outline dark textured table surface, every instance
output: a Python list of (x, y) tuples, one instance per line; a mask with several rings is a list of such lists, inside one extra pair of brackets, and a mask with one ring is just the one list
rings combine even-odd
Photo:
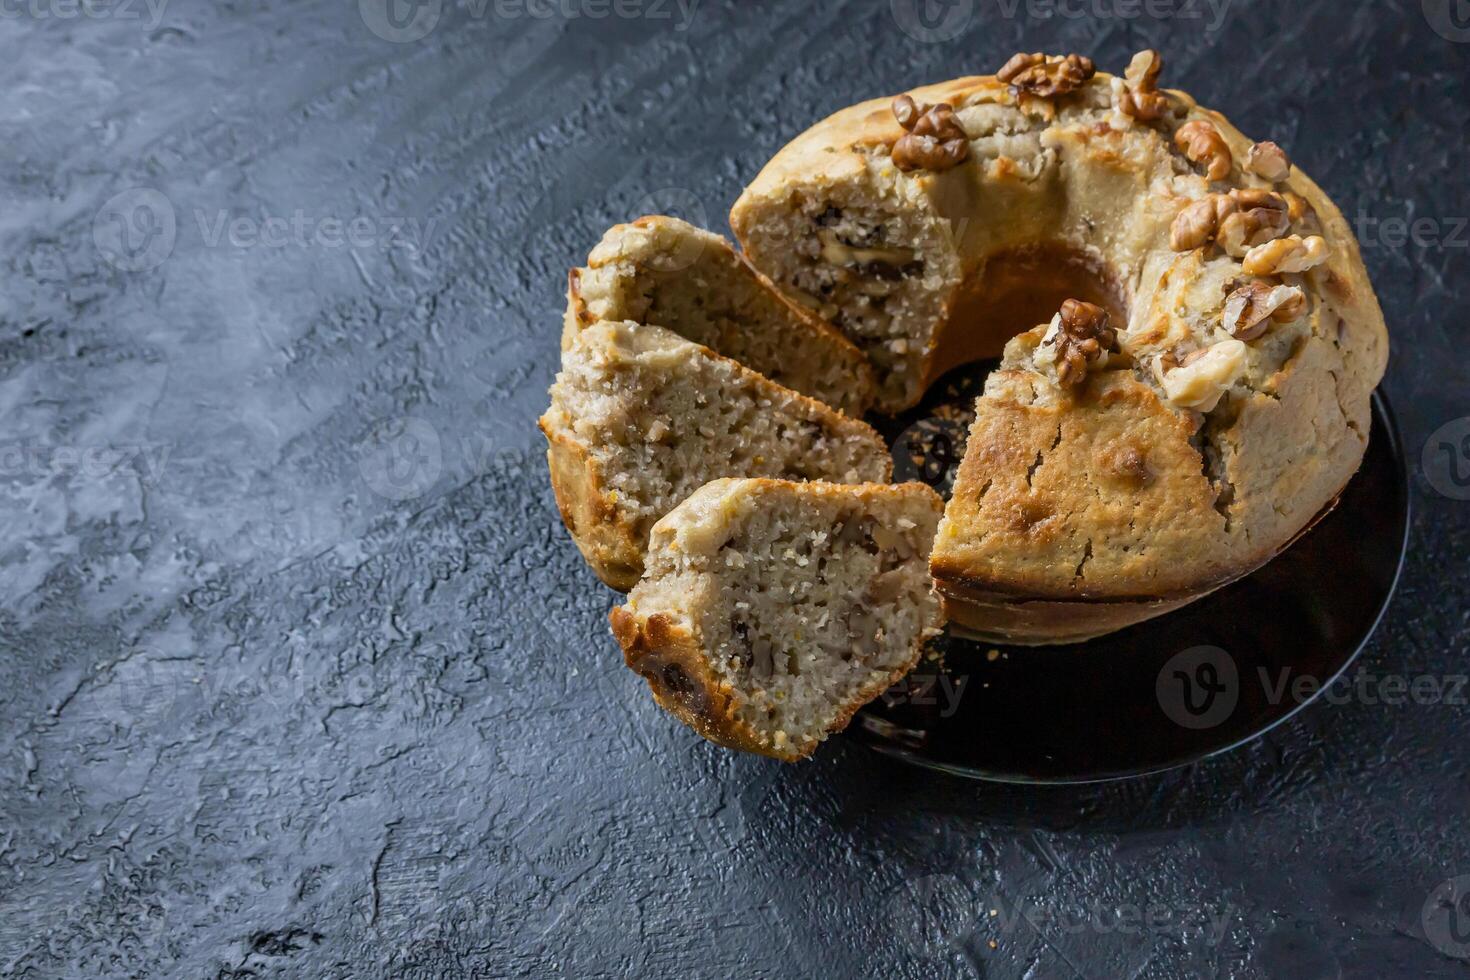
[[(1469, 919), (1445, 883), (1470, 872), (1470, 745), (1463, 679), (1470, 636), (1469, 175), (1470, 13), (1463, 0), (1248, 2), (1244, 0), (955, 0), (914, 18), (917, 3), (618, 0), (239, 3), (27, 0), (0, 4), (0, 256), (0, 412), (0, 976), (502, 976), (1459, 977), (1470, 973)], [(1399, 411), (1413, 470), (1411, 553), (1398, 596), (1358, 667), (1365, 678), (1246, 748), (1179, 772), (1125, 783), (1049, 790), (974, 784), (903, 767), (840, 737), (800, 767), (732, 755), (700, 741), (659, 712), (617, 654), (604, 620), (613, 598), (583, 565), (555, 514), (534, 423), (554, 374), (564, 273), (612, 222), (663, 209), (724, 229), (727, 205), (783, 141), (834, 108), (921, 82), (994, 69), (1014, 50), (1084, 51), (1115, 71), (1143, 45), (1167, 54), (1167, 80), (1290, 150), (1356, 223), (1395, 338), (1387, 391)]]

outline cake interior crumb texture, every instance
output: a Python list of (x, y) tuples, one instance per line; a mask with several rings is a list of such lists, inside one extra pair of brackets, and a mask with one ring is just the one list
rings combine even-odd
[(784, 298), (719, 237), (673, 218), (652, 216), (612, 229), (590, 255), (589, 267), (574, 273), (574, 284), (590, 318), (659, 324), (735, 360), (777, 382), (857, 417), (865, 408), (871, 388), (871, 372), (861, 352), (837, 331)]
[(854, 710), (909, 671), (941, 622), (926, 566), (943, 504), (925, 485), (842, 487), (769, 481), (720, 481), (655, 528), (647, 576), (631, 596), (630, 605), (642, 618), (662, 612), (685, 626), (703, 652), (715, 676), (734, 693), (731, 710), (777, 756), (807, 755), (832, 729), (844, 726)]
[(842, 482), (887, 481), (892, 464), (885, 444), (870, 427), (778, 385), (661, 327), (626, 323), (602, 323), (583, 332), (567, 355), (553, 392), (553, 423), (569, 427), (599, 466), (619, 508), (634, 523), (638, 540), (645, 541), (651, 524), (709, 480), (729, 476), (765, 476), (800, 480), (819, 479)]

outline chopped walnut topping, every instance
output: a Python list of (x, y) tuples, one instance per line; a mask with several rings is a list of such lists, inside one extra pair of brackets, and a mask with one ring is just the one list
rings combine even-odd
[(1183, 364), (1171, 368), (1156, 364), (1155, 371), (1161, 382), (1167, 400), (1179, 408), (1207, 413), (1215, 409), (1226, 390), (1245, 372), (1247, 347), (1242, 341), (1231, 338), (1190, 355)]
[(1059, 384), (1064, 387), (1075, 387), (1084, 380), (1089, 367), (1102, 359), (1105, 352), (1117, 350), (1117, 331), (1109, 326), (1109, 313), (1097, 305), (1069, 298), (1064, 302), (1058, 315), (1054, 318), (1043, 343), (1054, 346), (1053, 358)]
[(1289, 229), (1288, 205), (1284, 198), (1274, 192), (1254, 189), (1236, 189), (1224, 194), (1211, 194), (1187, 207), (1177, 215), (1171, 227), (1171, 247), (1176, 251), (1190, 251), (1204, 246), (1215, 239), (1228, 254), (1238, 258), (1245, 255), (1248, 249), (1280, 237)]
[(1157, 91), (1157, 83), (1163, 67), (1162, 58), (1156, 50), (1148, 49), (1136, 54), (1125, 71), (1123, 83), (1114, 86), (1116, 109), (1127, 116), (1142, 121), (1158, 120), (1167, 110), (1169, 105), (1168, 97)]
[(1170, 236), (1171, 248), (1175, 251), (1184, 252), (1203, 247), (1213, 240), (1222, 222), (1239, 209), (1236, 203), (1228, 194), (1210, 194), (1185, 208), (1178, 214), (1171, 225)]
[(893, 101), (892, 108), (896, 119), (907, 132), (893, 145), (892, 156), (895, 165), (905, 173), (921, 169), (940, 172), (953, 168), (968, 158), (970, 151), (969, 138), (956, 119), (952, 106), (946, 103), (920, 107), (909, 95), (901, 95)]
[(1287, 203), (1290, 220), (1295, 224), (1314, 224), (1318, 221), (1315, 209), (1305, 198), (1288, 190), (1282, 194)]
[(1175, 143), (1191, 162), (1206, 167), (1206, 175), (1212, 181), (1220, 181), (1229, 176), (1233, 163), (1233, 157), (1227, 144), (1214, 125), (1206, 120), (1194, 120), (1179, 128), (1175, 135)]
[(1262, 276), (1305, 272), (1325, 262), (1330, 254), (1324, 239), (1319, 236), (1310, 236), (1304, 239), (1296, 234), (1262, 244), (1251, 249), (1244, 258), (1243, 270), (1247, 275)]
[(1269, 284), (1256, 279), (1241, 283), (1237, 280), (1230, 283), (1227, 288), (1234, 287), (1225, 302), (1221, 324), (1235, 338), (1244, 342), (1255, 340), (1264, 334), (1272, 322), (1288, 323), (1299, 318), (1306, 311), (1307, 301), (1304, 293), (1299, 287)]
[(1291, 165), (1290, 159), (1282, 148), (1274, 142), (1265, 141), (1256, 143), (1248, 151), (1245, 167), (1249, 172), (1274, 183), (1284, 181), (1289, 176)]
[(997, 80), (1009, 84), (1014, 88), (1042, 98), (1050, 98), (1072, 92), (1092, 78), (1096, 71), (1093, 61), (1086, 57), (1073, 54), (1049, 57), (1040, 53), (1019, 53), (1011, 58), (996, 74)]
[(1243, 257), (1251, 248), (1279, 238), (1287, 233), (1290, 227), (1287, 203), (1281, 196), (1270, 191), (1238, 189), (1230, 192), (1230, 196), (1239, 209), (1225, 217), (1220, 223), (1216, 237), (1217, 242), (1226, 253), (1237, 258)]

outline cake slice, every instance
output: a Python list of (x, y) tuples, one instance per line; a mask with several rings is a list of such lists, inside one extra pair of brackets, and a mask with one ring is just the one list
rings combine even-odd
[(759, 479), (722, 479), (706, 485), (654, 525), (645, 576), (610, 620), (629, 667), (646, 678), (658, 703), (705, 738), (729, 747), (793, 762), (809, 755), (828, 734), (843, 729), (858, 708), (883, 693), (915, 666), (925, 642), (943, 625), (926, 565), (943, 506), (938, 494), (924, 484), (854, 486)]
[(630, 589), (640, 577), (650, 529), (657, 520), (706, 482), (722, 477), (755, 476), (854, 483), (888, 481), (892, 462), (884, 442), (870, 426), (768, 380), (759, 374), (661, 327), (628, 323), (599, 323), (580, 333), (562, 357), (562, 370), (551, 390), (552, 404), (539, 423), (548, 440), (551, 478), (562, 517), (585, 557), (602, 580), (617, 589)]
[(835, 328), (785, 298), (722, 238), (672, 217), (652, 216), (612, 228), (590, 254), (587, 266), (570, 272), (563, 349), (585, 328), (599, 321), (632, 321), (658, 324), (733, 359), (781, 384), (857, 417), (869, 406), (873, 391), (873, 374), (864, 354)]

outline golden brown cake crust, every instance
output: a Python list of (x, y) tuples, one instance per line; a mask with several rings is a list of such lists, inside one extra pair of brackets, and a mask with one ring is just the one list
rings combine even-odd
[(600, 467), (584, 445), (574, 439), (554, 421), (545, 416), (537, 423), (548, 441), (548, 464), (553, 491), (561, 517), (583, 557), (598, 577), (611, 588), (624, 592), (634, 587), (642, 573), (642, 545), (632, 524), (615, 504), (615, 500), (603, 477)]
[[(915, 360), (922, 383), (908, 390), (909, 403), (948, 366), (940, 349), (975, 308), (964, 287), (974, 272), (1008, 248), (1061, 242), (1113, 268), (1131, 311), (1117, 326), (1124, 350), (1071, 391), (1038, 374), (1042, 333), (1012, 341), (1004, 367), (987, 384), (931, 566), (949, 615), (971, 631), (1001, 642), (1063, 642), (1111, 631), (1202, 596), (1271, 560), (1330, 507), (1361, 463), (1369, 435), (1371, 393), (1383, 376), (1388, 354), (1387, 329), (1352, 231), (1336, 204), (1298, 168), (1270, 181), (1245, 169), (1254, 143), (1226, 120), (1177, 90), (1163, 93), (1168, 110), (1158, 122), (1109, 125), (1105, 114), (1125, 82), (1101, 71), (1076, 94), (1052, 100), (1020, 94), (991, 76), (973, 76), (910, 91), (916, 104), (949, 103), (971, 132), (973, 153), (953, 169), (898, 173), (888, 155), (903, 132), (886, 97), (841, 110), (795, 139), (762, 170), (732, 210), (731, 223), (756, 265), (776, 277), (758, 230), (780, 201), (818, 211), (824, 199), (871, 200), (945, 227), (941, 304), (928, 345)], [(1170, 231), (1179, 213), (1206, 197), (1232, 190), (1277, 193), (1290, 202), (1293, 233), (1322, 239), (1327, 259), (1310, 270), (1263, 277), (1303, 291), (1306, 314), (1259, 339), (1222, 343), (1222, 306), (1234, 277), (1244, 277), (1241, 255), (1205, 247), (1175, 250)], [(1165, 372), (1213, 344), (1245, 365), (1195, 402), (1164, 385)], [(1037, 133), (1026, 160), (1007, 126), (1024, 116)], [(1206, 179), (1222, 143), (1236, 166), (1222, 181)], [(1217, 145), (1173, 137), (1192, 123), (1191, 134), (1218, 132)], [(973, 130), (1005, 120), (983, 139)]]
[[(611, 630), (624, 652), (626, 665), (645, 679), (657, 703), (704, 738), (719, 745), (793, 763), (809, 757), (821, 743), (791, 741), (779, 749), (735, 714), (735, 700), (727, 683), (717, 677), (709, 667), (696, 640), (669, 616), (657, 612), (646, 619), (617, 606), (610, 613)], [(858, 710), (911, 673), (923, 651), (917, 647), (910, 661), (881, 680), (871, 684), (847, 705), (828, 729), (837, 733), (846, 728)]]

